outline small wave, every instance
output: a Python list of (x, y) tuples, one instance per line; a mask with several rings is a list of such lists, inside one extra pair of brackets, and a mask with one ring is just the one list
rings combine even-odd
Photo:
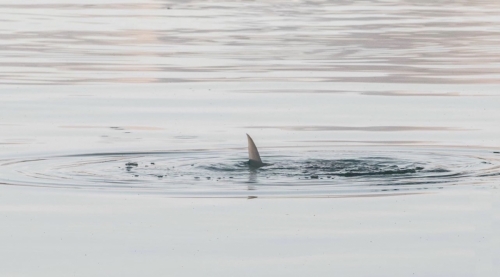
[(247, 196), (328, 196), (380, 194), (389, 192), (405, 193), (431, 189), (441, 189), (449, 185), (479, 184), (500, 177), (499, 156), (483, 150), (441, 149), (425, 149), (406, 147), (402, 149), (382, 150), (364, 149), (346, 149), (335, 151), (296, 151), (279, 156), (279, 151), (268, 151), (262, 155), (266, 158), (267, 165), (259, 168), (253, 168), (249, 166), (244, 152), (236, 154), (225, 150), (215, 151), (150, 152), (87, 153), (72, 155), (39, 157), (5, 160), (0, 165), (0, 184), (63, 188), (96, 189), (112, 191), (126, 191), (168, 194), (173, 196), (190, 197), (217, 196), (222, 197)]

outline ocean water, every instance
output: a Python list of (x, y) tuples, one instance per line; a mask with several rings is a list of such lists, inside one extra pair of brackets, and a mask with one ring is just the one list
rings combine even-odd
[[(7, 276), (29, 276), (36, 272), (48, 276), (88, 275), (135, 276), (144, 268), (129, 261), (148, 258), (148, 273), (155, 275), (171, 270), (179, 276), (198, 275), (207, 271), (219, 275), (290, 275), (343, 273), (349, 276), (380, 276), (391, 273), (403, 276), (494, 276), (498, 269), (499, 229), (500, 139), (500, 2), (493, 1), (206, 1), (0, 1), (0, 213), (8, 226), (3, 232), (1, 257), (11, 265), (2, 268)], [(248, 166), (246, 132), (253, 137), (267, 166), (256, 169)], [(232, 226), (244, 227), (247, 218), (268, 226), (257, 234), (232, 230)], [(60, 228), (73, 215), (87, 224), (78, 231)], [(175, 210), (176, 226), (162, 222), (151, 235), (143, 230), (161, 221)], [(240, 249), (201, 232), (205, 229), (231, 237)], [(293, 222), (301, 221), (300, 229), (289, 219), (272, 217), (274, 211), (286, 212), (287, 208), (295, 213)], [(38, 231), (46, 229), (61, 240), (48, 245)], [(84, 253), (95, 253), (93, 263), (81, 262)], [(43, 249), (51, 254), (41, 260), (33, 249)], [(128, 221), (136, 222), (130, 233), (122, 233)], [(393, 222), (420, 222), (416, 225), (394, 226)], [(310, 215), (323, 212), (323, 225)], [(105, 205), (120, 216), (110, 218)], [(55, 271), (55, 265), (62, 261), (67, 267)], [(48, 221), (29, 221), (33, 214)], [(83, 245), (90, 242), (102, 245), (94, 249)], [(32, 257), (27, 268), (20, 257)], [(264, 251), (270, 256), (264, 261), (257, 257)], [(127, 199), (138, 205), (134, 210), (127, 206)], [(176, 229), (167, 239), (161, 233)], [(301, 231), (292, 234), (283, 225)], [(122, 231), (101, 230), (103, 225)], [(94, 232), (101, 233), (99, 239), (93, 240)], [(207, 216), (214, 219), (199, 225)], [(363, 230), (376, 226), (372, 233)], [(130, 248), (115, 248), (120, 243)]]

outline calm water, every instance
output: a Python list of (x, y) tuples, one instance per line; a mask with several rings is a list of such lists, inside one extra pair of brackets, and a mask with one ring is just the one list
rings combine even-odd
[[(443, 189), (451, 185), (492, 186), (500, 179), (499, 129), (500, 47), (500, 4), (493, 1), (428, 1), (418, 4), (408, 1), (265, 2), (125, 1), (98, 1), (79, 4), (72, 1), (50, 1), (41, 3), (1, 3), (0, 46), (0, 78), (2, 98), (0, 109), (1, 182), (5, 184), (136, 191), (188, 196), (324, 195), (416, 192), (423, 189)], [(269, 166), (256, 170), (246, 167), (246, 132), (253, 136)], [(126, 167), (131, 161), (139, 166)]]
[[(245, 1), (237, 2), (211, 1), (71, 0), (0, 1), (0, 276), (329, 276), (498, 276), (500, 261), (500, 111), (500, 1)], [(248, 168), (246, 132), (252, 136), (267, 166), (256, 169)]]

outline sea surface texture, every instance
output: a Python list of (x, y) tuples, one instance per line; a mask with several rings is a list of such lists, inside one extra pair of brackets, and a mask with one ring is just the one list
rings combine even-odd
[[(0, 163), (0, 181), (4, 184), (135, 191), (188, 196), (313, 195), (362, 194), (380, 192), (405, 192), (426, 189), (441, 189), (451, 185), (489, 185), (500, 178), (499, 156), (493, 149), (499, 146), (500, 18), (500, 4), (495, 2), (445, 1), (437, 2), (391, 1), (272, 1), (256, 2), (192, 1), (94, 2), (55, 1), (0, 3), (2, 16), (0, 28), (0, 79), (2, 94), (0, 112), (2, 159)], [(252, 170), (246, 164), (246, 132), (253, 136), (268, 166)]]
[[(394, 249), (368, 256), (352, 254), (352, 245), (370, 245), (369, 233), (345, 242), (333, 256), (321, 256), (327, 252), (308, 252), (309, 243), (296, 246), (306, 254), (274, 261), (291, 271), (247, 269), (267, 263), (261, 259), (249, 264), (242, 262), (257, 257), (259, 252), (232, 252), (240, 263), (213, 268), (202, 262), (204, 254), (187, 247), (180, 255), (187, 258), (174, 263), (176, 276), (202, 274), (182, 261), (189, 261), (217, 275), (283, 276), (333, 273), (327, 264), (341, 256), (348, 260), (338, 267), (343, 276), (375, 276), (377, 262), (365, 264), (366, 272), (355, 266), (363, 260), (379, 261), (384, 270), (378, 275), (425, 276), (493, 276), (498, 268), (498, 240), (500, 200), (497, 190), (500, 185), (500, 1), (404, 1), (188, 1), (118, 0), (86, 1), (54, 0), (32, 1), (0, 1), (0, 195), (8, 197), (9, 191), (34, 193), (20, 199), (0, 209), (13, 227), (23, 218), (11, 215), (15, 205), (32, 204), (37, 195), (67, 194), (83, 205), (106, 196), (115, 199), (135, 198), (143, 213), (149, 213), (147, 197), (180, 203), (173, 208), (212, 203), (223, 206), (224, 201), (264, 201), (268, 210), (285, 210), (299, 203), (319, 210), (328, 202), (347, 213), (351, 206), (365, 219), (375, 217), (403, 209), (397, 199), (412, 199), (415, 207), (432, 207), (425, 214), (450, 211), (444, 203), (472, 211), (433, 218), (411, 213), (407, 219), (426, 222), (418, 231), (440, 234), (428, 248), (394, 235), (390, 216), (377, 226), (386, 231), (378, 249), (395, 242), (410, 246), (408, 259), (429, 259), (426, 267), (389, 266), (384, 260), (397, 260), (406, 249)], [(254, 139), (265, 166), (256, 169), (248, 164), (247, 133)], [(487, 210), (460, 204), (456, 197), (478, 194), (492, 201)], [(253, 211), (220, 215), (219, 220), (239, 223), (238, 218), (269, 216)], [(480, 235), (472, 232), (463, 249), (451, 225), (461, 230), (490, 230)], [(24, 266), (6, 268), (5, 276), (35, 276)], [(143, 245), (125, 250), (159, 255), (167, 248), (152, 250)], [(120, 272), (112, 262), (104, 272), (133, 276), (141, 271)], [(186, 210), (187, 226), (195, 228), (197, 217)], [(345, 233), (358, 231), (355, 221), (347, 221)], [(277, 258), (276, 246), (259, 242)], [(308, 217), (299, 217), (304, 226), (315, 226)], [(40, 263), (43, 275), (58, 275)], [(98, 271), (81, 270), (75, 273), (90, 276)], [(18, 233), (19, 229), (8, 229), (3, 237)], [(328, 238), (309, 230), (310, 238)], [(453, 243), (441, 245), (438, 241), (454, 238)], [(262, 240), (272, 240), (273, 235), (262, 233)], [(205, 225), (209, 229), (218, 226), (213, 220)], [(72, 276), (70, 267), (58, 273)], [(444, 229), (437, 228), (439, 222), (450, 224)], [(152, 259), (150, 268), (162, 268)], [(470, 219), (480, 225), (463, 225)], [(37, 231), (41, 225), (27, 225)], [(214, 249), (201, 243), (201, 249)], [(64, 260), (62, 253), (52, 255)], [(87, 226), (101, 226), (94, 221)], [(76, 256), (69, 261), (84, 259)], [(211, 257), (226, 257), (220, 253)]]

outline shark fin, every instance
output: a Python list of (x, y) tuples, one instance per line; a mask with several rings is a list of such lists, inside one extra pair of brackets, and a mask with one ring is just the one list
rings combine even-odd
[(264, 165), (261, 159), (257, 148), (251, 137), (247, 134), (248, 143), (248, 147), (249, 159), (250, 165), (257, 166), (262, 166)]

